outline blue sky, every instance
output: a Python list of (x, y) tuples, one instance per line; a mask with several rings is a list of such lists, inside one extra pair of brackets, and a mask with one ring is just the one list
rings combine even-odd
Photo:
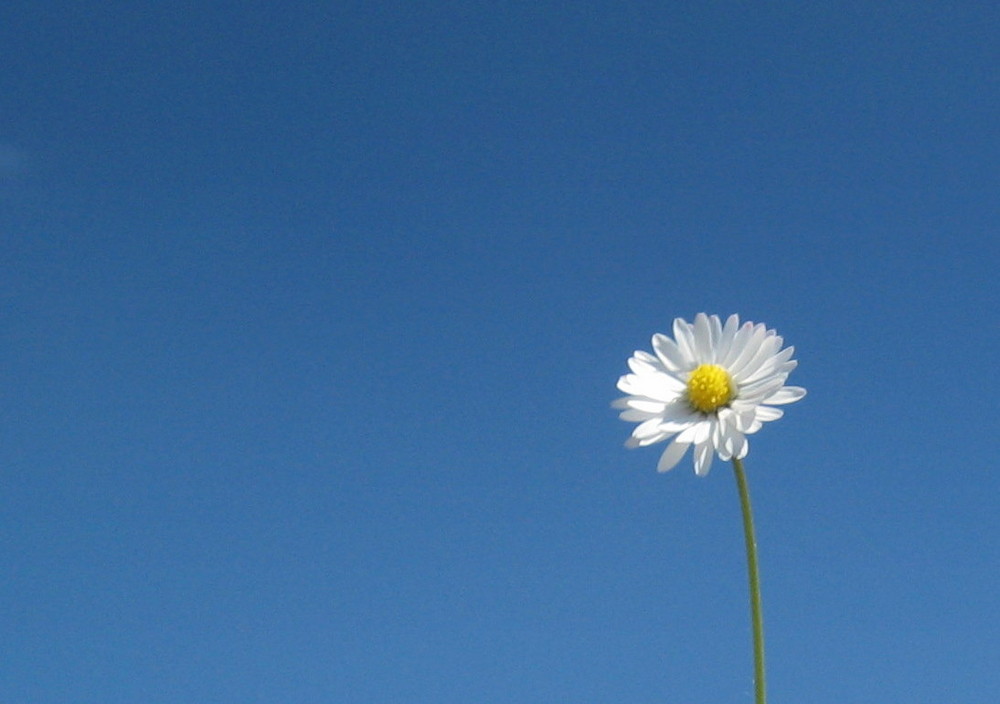
[(1000, 11), (994, 3), (359, 2), (79, 3), (12, 0), (0, 10), (0, 474), (0, 701), (37, 704), (73, 702), (675, 703), (752, 701), (750, 634), (739, 510), (731, 470), (719, 461), (705, 480), (694, 477), (689, 457), (666, 476), (655, 473), (658, 449), (624, 450), (630, 428), (608, 407), (627, 358), (676, 317), (735, 312), (778, 329), (801, 362), (789, 381), (810, 394), (752, 439), (746, 465), (758, 524), (772, 702), (993, 704), (1000, 699), (1000, 538), (996, 379), (1000, 84), (997, 80)]

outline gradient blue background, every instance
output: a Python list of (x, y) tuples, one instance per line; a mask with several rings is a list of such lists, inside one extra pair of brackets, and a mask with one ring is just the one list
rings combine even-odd
[(747, 462), (761, 548), (771, 701), (817, 704), (1000, 702), (1000, 456), (997, 377), (1000, 190), (1000, 10), (995, 2), (334, 2), (6, 2), (0, 7), (0, 700), (8, 704), (231, 702), (696, 704), (752, 701), (750, 635), (739, 508), (730, 469), (718, 461), (707, 479), (694, 477), (689, 456), (672, 474), (655, 474), (658, 449), (623, 450), (630, 428), (608, 407), (627, 357), (678, 316), (735, 312), (778, 329), (801, 362), (789, 381), (810, 394), (752, 440)]

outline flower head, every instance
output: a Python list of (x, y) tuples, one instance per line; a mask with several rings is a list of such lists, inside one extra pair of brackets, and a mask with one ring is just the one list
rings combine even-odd
[(747, 322), (740, 326), (738, 315), (731, 315), (723, 325), (718, 316), (699, 313), (692, 325), (679, 318), (673, 322), (674, 339), (659, 333), (652, 337), (653, 354), (637, 350), (628, 361), (632, 373), (621, 376), (617, 388), (628, 395), (615, 401), (612, 406), (621, 410), (620, 419), (639, 423), (626, 443), (631, 448), (671, 440), (661, 456), (657, 469), (662, 472), (672, 469), (693, 444), (695, 473), (701, 476), (708, 474), (715, 453), (723, 460), (745, 457), (748, 451), (747, 435), (757, 432), (764, 422), (780, 419), (784, 411), (773, 407), (798, 401), (806, 394), (805, 388), (783, 385), (797, 362), (791, 359), (795, 347), (782, 348), (783, 339), (764, 325)]

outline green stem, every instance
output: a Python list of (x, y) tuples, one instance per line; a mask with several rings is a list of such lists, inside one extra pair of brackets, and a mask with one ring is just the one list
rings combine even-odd
[(740, 497), (745, 537), (748, 569), (751, 614), (753, 634), (753, 643), (755, 686), (755, 704), (766, 704), (763, 621), (756, 544), (749, 493), (742, 460), (733, 458), (733, 466)]

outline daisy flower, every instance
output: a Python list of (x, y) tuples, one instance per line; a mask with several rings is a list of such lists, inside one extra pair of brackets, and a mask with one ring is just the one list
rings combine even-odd
[(622, 420), (639, 423), (626, 443), (626, 447), (639, 447), (670, 440), (659, 460), (657, 470), (663, 472), (672, 469), (693, 444), (695, 474), (705, 476), (709, 470), (715, 454), (725, 461), (744, 458), (748, 451), (747, 435), (757, 432), (764, 423), (782, 417), (783, 411), (774, 407), (800, 400), (807, 393), (803, 387), (785, 386), (785, 380), (798, 363), (791, 359), (795, 347), (782, 348), (783, 338), (762, 324), (740, 323), (737, 315), (731, 315), (723, 325), (718, 316), (698, 313), (692, 325), (679, 317), (673, 324), (674, 339), (659, 333), (652, 337), (653, 354), (639, 350), (627, 361), (632, 373), (620, 377), (617, 388), (628, 395), (613, 402)]

